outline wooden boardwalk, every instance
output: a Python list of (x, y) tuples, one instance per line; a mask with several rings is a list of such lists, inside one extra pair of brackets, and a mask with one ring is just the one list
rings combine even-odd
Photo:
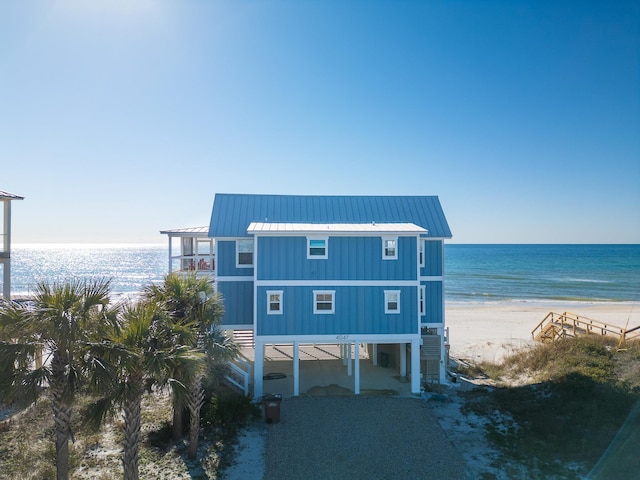
[(632, 328), (621, 327), (608, 323), (603, 322), (569, 312), (559, 313), (549, 312), (545, 318), (532, 330), (532, 338), (536, 341), (544, 343), (550, 343), (567, 336), (572, 337), (589, 334), (610, 335), (618, 339), (622, 342), (640, 337), (640, 325)]

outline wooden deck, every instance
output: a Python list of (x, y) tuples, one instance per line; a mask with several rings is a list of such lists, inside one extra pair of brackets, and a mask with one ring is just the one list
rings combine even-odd
[(549, 312), (545, 318), (532, 330), (532, 338), (536, 341), (544, 343), (550, 343), (562, 338), (589, 334), (610, 335), (622, 341), (640, 338), (640, 325), (632, 328), (621, 327), (608, 323), (603, 322), (569, 312), (559, 313)]

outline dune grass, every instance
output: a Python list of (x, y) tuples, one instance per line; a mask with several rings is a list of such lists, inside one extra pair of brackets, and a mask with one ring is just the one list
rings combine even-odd
[[(609, 448), (620, 431), (638, 416), (629, 416), (636, 405), (640, 404), (640, 342), (629, 342), (624, 351), (618, 351), (616, 339), (591, 335), (583, 337), (565, 339), (552, 344), (541, 344), (509, 357), (501, 364), (480, 364), (478, 370), (494, 380), (496, 387), (474, 389), (466, 394), (467, 408), (490, 419), (487, 436), (503, 453), (506, 458), (527, 466), (532, 478), (582, 478), (607, 456), (617, 455), (616, 461), (606, 461), (608, 475), (615, 479), (636, 478), (640, 467), (636, 454), (630, 457), (621, 454), (626, 444), (618, 438), (618, 443), (623, 443), (614, 452)], [(628, 442), (637, 442), (637, 437), (627, 436)], [(529, 378), (529, 383), (522, 383), (522, 377)]]

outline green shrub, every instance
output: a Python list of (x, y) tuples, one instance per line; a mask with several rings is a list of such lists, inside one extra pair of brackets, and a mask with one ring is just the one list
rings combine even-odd
[(244, 425), (251, 419), (260, 417), (261, 413), (259, 405), (255, 403), (250, 395), (245, 396), (234, 392), (225, 392), (213, 395), (209, 401), (203, 407), (201, 416), (203, 424), (219, 427), (229, 428), (233, 428)]

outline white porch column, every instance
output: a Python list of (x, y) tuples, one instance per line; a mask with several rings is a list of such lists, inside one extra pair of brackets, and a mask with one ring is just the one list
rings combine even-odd
[(378, 344), (374, 344), (376, 343), (372, 344), (373, 366), (377, 366), (378, 364)]
[(352, 376), (353, 372), (352, 357), (352, 351), (351, 344), (349, 343), (344, 346), (347, 348), (347, 356), (346, 354), (347, 360), (347, 374), (348, 376)]
[(299, 396), (299, 342), (295, 341), (293, 345), (293, 369), (294, 383), (293, 396)]
[(411, 393), (418, 394), (420, 393), (420, 339), (416, 339), (411, 341), (411, 372), (412, 370), (411, 379)]
[(168, 273), (171, 274), (172, 272), (172, 237), (169, 233), (168, 238), (168, 248), (169, 260)]
[(400, 376), (402, 377), (406, 377), (407, 375), (407, 345), (404, 343), (400, 343)]
[(11, 261), (10, 257), (11, 241), (11, 200), (3, 200), (3, 226), (0, 232), (4, 234), (4, 236), (0, 235), (3, 241), (3, 245), (0, 249), (0, 253), (4, 253), (7, 257), (2, 259), (3, 268), (3, 298), (6, 300), (10, 300), (11, 290), (11, 267), (10, 269)]
[(10, 258), (2, 259), (3, 271), (3, 298), (6, 300), (10, 300), (10, 281), (11, 277), (10, 264), (10, 260)]
[(254, 399), (260, 399), (263, 395), (263, 370), (265, 346), (263, 341), (255, 341), (254, 358)]
[(360, 394), (360, 365), (359, 342), (355, 341), (355, 355), (354, 353), (355, 360), (355, 372), (354, 392), (356, 395)]

